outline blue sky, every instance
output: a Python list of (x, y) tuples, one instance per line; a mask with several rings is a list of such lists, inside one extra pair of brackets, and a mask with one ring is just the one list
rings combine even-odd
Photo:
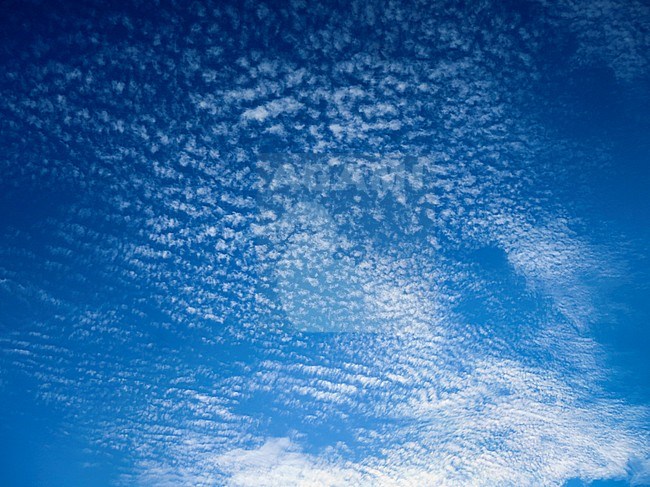
[(597, 486), (650, 485), (649, 414), (650, 222), (650, 7), (640, 0), (288, 2), (200, 2), (6, 2), (1, 8), (0, 63), (0, 484), (14, 486), (122, 485), (333, 486)]

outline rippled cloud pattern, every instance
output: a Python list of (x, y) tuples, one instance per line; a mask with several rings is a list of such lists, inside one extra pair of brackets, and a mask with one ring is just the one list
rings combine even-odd
[(10, 486), (531, 486), (650, 485), (650, 262), (650, 6), (642, 0), (536, 0), (206, 1), (25, 1), (2, 2), (0, 19), (0, 484)]

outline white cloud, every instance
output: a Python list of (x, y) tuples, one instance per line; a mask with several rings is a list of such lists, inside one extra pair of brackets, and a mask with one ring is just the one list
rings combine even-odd
[(261, 106), (254, 108), (245, 110), (242, 115), (243, 120), (254, 120), (260, 123), (266, 121), (267, 118), (274, 118), (284, 113), (290, 114), (295, 112), (304, 106), (303, 104), (290, 97), (286, 97), (277, 100), (273, 100)]
[(321, 460), (317, 457), (305, 454), (288, 438), (274, 438), (268, 440), (258, 448), (250, 450), (242, 449), (233, 450), (215, 458), (216, 464), (229, 474), (228, 485), (235, 487), (284, 487), (289, 485), (299, 487), (341, 486), (360, 485), (360, 474), (354, 470)]

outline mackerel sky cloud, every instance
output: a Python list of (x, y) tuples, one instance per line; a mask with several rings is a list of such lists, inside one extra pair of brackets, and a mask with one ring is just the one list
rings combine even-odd
[(0, 484), (11, 486), (650, 486), (650, 264), (650, 5), (632, 0), (420, 1), (175, 1), (85, 2), (4, 1), (0, 13)]

